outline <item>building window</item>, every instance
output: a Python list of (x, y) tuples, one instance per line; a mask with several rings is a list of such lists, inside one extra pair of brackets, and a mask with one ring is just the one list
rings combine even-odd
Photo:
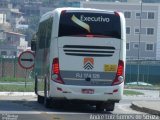
[(140, 13), (138, 13), (140, 12), (136, 13), (136, 19), (140, 19)]
[(7, 51), (1, 51), (1, 55), (7, 55)]
[(141, 18), (144, 19), (154, 19), (155, 15), (154, 12), (142, 12), (142, 16), (140, 12), (137, 12), (136, 15), (136, 19), (140, 19), (140, 14), (141, 16)]
[(15, 56), (17, 56), (17, 52), (13, 51), (12, 50), (12, 55)]
[(153, 51), (154, 45), (152, 44), (146, 44), (146, 50), (149, 51)]
[(141, 18), (143, 19), (147, 19), (147, 12), (142, 12), (142, 14)]
[(130, 44), (128, 42), (126, 45), (126, 49), (129, 50), (130, 50)]
[(131, 30), (130, 27), (126, 27), (126, 34), (130, 34)]
[(139, 28), (135, 28), (135, 34), (139, 34), (140, 33), (144, 35), (154, 35), (154, 28), (141, 28), (141, 32)]
[(136, 19), (140, 19), (141, 16), (141, 19), (147, 19), (147, 12), (142, 12), (142, 16), (140, 12), (137, 12), (136, 15)]
[(155, 16), (154, 12), (148, 12), (148, 19), (154, 19), (154, 15)]
[(10, 41), (11, 41), (11, 37), (7, 37), (7, 40)]
[(139, 44), (138, 43), (134, 43), (133, 46), (134, 49), (138, 49), (139, 48)]
[(14, 55), (17, 56), (17, 52), (14, 52)]
[(139, 28), (135, 28), (135, 34), (139, 34), (140, 30), (139, 32)]
[(124, 12), (125, 19), (126, 18), (131, 18), (131, 12), (125, 11), (127, 12)]
[(147, 35), (153, 35), (154, 33), (154, 29), (152, 28), (147, 28)]

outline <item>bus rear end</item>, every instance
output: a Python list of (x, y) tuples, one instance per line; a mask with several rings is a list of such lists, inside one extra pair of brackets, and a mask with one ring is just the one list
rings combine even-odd
[(87, 101), (95, 103), (101, 107), (108, 104), (114, 106), (114, 103), (119, 101), (122, 98), (124, 81), (125, 57), (125, 41), (122, 36), (122, 32), (124, 32), (122, 28), (122, 22), (120, 14), (115, 12), (111, 12), (90, 10), (76, 11), (78, 10), (66, 10), (61, 12), (59, 26), (59, 32), (57, 40), (58, 42), (58, 57), (53, 58), (52, 67), (52, 83), (51, 92), (55, 98), (60, 98), (70, 100), (74, 100)]

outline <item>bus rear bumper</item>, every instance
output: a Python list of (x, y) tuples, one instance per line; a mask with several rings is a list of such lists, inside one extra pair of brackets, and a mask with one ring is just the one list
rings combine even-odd
[(65, 85), (56, 83), (52, 83), (51, 86), (53, 86), (49, 89), (51, 90), (49, 95), (51, 98), (58, 99), (75, 100), (79, 100), (86, 101), (84, 100), (95, 101), (110, 101), (108, 100), (118, 101), (122, 99), (123, 93), (124, 83), (119, 84), (121, 85), (111, 86), (79, 86)]

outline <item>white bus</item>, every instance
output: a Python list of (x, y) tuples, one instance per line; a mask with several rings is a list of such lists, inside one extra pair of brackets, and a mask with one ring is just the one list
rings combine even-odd
[(123, 14), (119, 12), (109, 11), (96, 9), (82, 8), (58, 8), (54, 10), (45, 14), (41, 17), (38, 30), (36, 34), (35, 41), (32, 41), (32, 48), (35, 52), (35, 91), (38, 96), (38, 102), (44, 103), (46, 107), (50, 107), (52, 104), (61, 106), (64, 101), (75, 102), (83, 102), (92, 105), (96, 106), (96, 110), (100, 110), (113, 111), (115, 103), (120, 101), (122, 99), (124, 83), (125, 75), (126, 43), (126, 32), (125, 19)]

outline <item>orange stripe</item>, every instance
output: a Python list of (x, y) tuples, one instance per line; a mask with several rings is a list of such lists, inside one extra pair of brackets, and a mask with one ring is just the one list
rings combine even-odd
[(93, 65), (94, 65), (94, 59), (92, 58), (84, 58), (84, 65), (89, 62)]

